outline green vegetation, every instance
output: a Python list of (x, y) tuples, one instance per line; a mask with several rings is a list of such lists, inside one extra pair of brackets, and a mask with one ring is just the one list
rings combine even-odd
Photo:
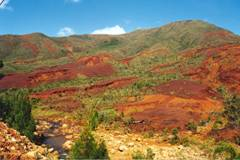
[(197, 125), (193, 122), (189, 122), (186, 127), (186, 128), (194, 133), (196, 133), (197, 129)]
[(88, 120), (88, 126), (91, 131), (96, 129), (99, 123), (99, 116), (97, 111), (95, 110), (93, 110), (90, 114)]
[[(166, 82), (179, 79), (185, 79), (184, 75), (185, 69), (194, 68), (203, 62), (206, 57), (201, 51), (195, 55), (179, 54), (181, 52), (205, 47), (216, 46), (222, 44), (236, 42), (236, 37), (233, 35), (220, 38), (214, 36), (206, 37), (208, 33), (222, 31), (224, 30), (213, 25), (200, 21), (183, 21), (169, 24), (160, 28), (145, 30), (141, 30), (131, 33), (119, 36), (107, 36), (103, 35), (99, 36), (92, 35), (74, 36), (59, 38), (50, 38), (41, 34), (33, 34), (25, 36), (0, 36), (0, 58), (4, 60), (4, 68), (1, 60), (0, 63), (1, 72), (5, 73), (30, 72), (38, 68), (47, 66), (48, 67), (74, 62), (80, 57), (104, 53), (111, 54), (113, 58), (110, 62), (116, 71), (112, 76), (106, 77), (93, 77), (79, 76), (72, 80), (66, 80), (40, 85), (35, 88), (31, 88), (29, 92), (33, 93), (61, 87), (76, 87), (83, 88), (93, 85), (100, 81), (125, 77), (136, 77), (138, 81), (121, 88), (107, 88), (100, 94), (86, 94), (80, 90), (77, 95), (71, 98), (78, 101), (82, 104), (78, 112), (73, 116), (69, 113), (70, 117), (75, 117), (86, 123), (87, 127), (76, 142), (70, 154), (72, 159), (108, 159), (108, 153), (104, 142), (97, 143), (92, 134), (92, 131), (96, 130), (99, 124), (110, 125), (113, 123), (117, 126), (117, 122), (123, 123), (127, 126), (133, 124), (134, 120), (130, 117), (122, 115), (118, 115), (116, 111), (113, 107), (120, 103), (127, 103), (130, 96), (133, 101), (138, 101), (142, 99), (144, 95), (156, 93), (154, 87)], [(3, 93), (0, 99), (0, 118), (11, 126), (30, 138), (33, 139), (33, 132), (35, 128), (35, 124), (31, 114), (31, 104), (24, 92), (13, 92)], [(219, 129), (225, 126), (225, 118), (230, 126), (240, 126), (240, 98), (237, 96), (230, 96), (224, 87), (221, 87), (217, 90), (222, 94), (225, 99), (225, 112), (214, 122), (213, 129)], [(34, 108), (34, 116), (39, 116), (41, 113), (44, 116), (51, 116), (60, 115), (65, 116), (68, 114), (53, 109), (49, 109), (53, 103), (47, 104), (49, 99), (36, 102), (38, 107)], [(177, 128), (173, 128), (170, 137), (167, 129), (163, 131), (163, 135), (169, 143), (174, 144), (190, 145), (190, 139), (185, 137), (179, 137), (179, 132)], [(133, 159), (153, 159), (154, 155), (151, 149), (148, 149), (145, 155), (139, 151), (133, 154)], [(197, 130), (197, 125), (193, 122), (189, 122), (185, 128), (195, 133)], [(144, 134), (144, 138), (150, 138), (154, 136), (154, 131), (149, 131)], [(122, 58), (133, 58), (128, 65), (121, 63)], [(216, 157), (224, 148), (223, 146), (216, 149)], [(202, 126), (206, 125), (209, 121), (203, 120), (198, 124)], [(240, 143), (239, 137), (235, 137), (236, 144)], [(58, 97), (65, 98), (65, 92)], [(224, 149), (233, 154), (232, 149)], [(68, 43), (69, 47), (64, 46)], [(69, 52), (73, 49), (73, 53)]]
[(122, 43), (119, 39), (115, 38), (111, 38), (110, 40), (106, 40), (102, 42), (99, 43), (99, 48), (97, 49), (102, 50), (100, 49), (110, 50), (114, 49), (120, 45)]
[(116, 120), (117, 114), (115, 110), (111, 108), (107, 109), (106, 109), (99, 112), (99, 119), (100, 123), (103, 123), (108, 124), (112, 123)]
[(37, 104), (33, 104), (32, 111), (32, 115), (34, 119), (38, 119), (40, 117), (49, 117), (53, 116), (51, 117), (58, 116), (64, 116), (70, 118), (74, 118), (71, 113), (63, 112), (64, 111), (59, 111), (52, 109), (51, 109), (46, 106), (38, 106)]
[(143, 138), (150, 138), (154, 137), (154, 131), (150, 130), (150, 131), (145, 132), (143, 136), (145, 137)]
[(221, 157), (227, 160), (232, 160), (236, 158), (237, 158), (237, 153), (235, 149), (229, 144), (225, 142), (222, 142), (218, 143), (218, 144), (214, 150), (213, 158), (216, 159), (219, 157), (219, 158)]
[(137, 160), (139, 160), (146, 159), (145, 155), (140, 151), (136, 151), (136, 152), (132, 154), (132, 159)]
[(35, 131), (35, 123), (32, 117), (31, 112), (32, 106), (28, 98), (28, 95), (26, 91), (22, 90), (18, 90), (14, 91), (8, 91), (1, 94), (0, 99), (0, 119), (7, 123), (10, 127), (12, 127), (17, 130), (22, 134), (25, 135), (32, 140), (33, 140), (34, 136), (33, 132)]
[(229, 93), (225, 86), (221, 86), (223, 85), (219, 86), (217, 89), (217, 92), (220, 93), (220, 94), (225, 100), (228, 96), (229, 98)]
[(155, 155), (150, 147), (149, 149), (148, 147), (146, 155), (140, 151), (136, 151), (136, 152), (132, 154), (132, 159), (137, 160), (142, 160), (146, 159), (149, 160), (153, 160), (155, 156)]
[(236, 126), (240, 127), (240, 97), (235, 95), (228, 97), (225, 101), (224, 115), (227, 117), (229, 125)]
[[(40, 59), (44, 60), (52, 58), (53, 59), (59, 58), (65, 56), (66, 56), (66, 52), (67, 52), (63, 45), (62, 46), (60, 41), (56, 41), (52, 38), (46, 36), (40, 33), (34, 33), (29, 35), (19, 36), (12, 35), (2, 36), (0, 38), (0, 53), (1, 51), (0, 59), (9, 61), (16, 60), (27, 60), (37, 58), (35, 59)], [(6, 42), (11, 42), (9, 43)]]
[(200, 65), (202, 61), (203, 63), (203, 60), (207, 57), (203, 54), (195, 54), (197, 55), (193, 55), (192, 57), (185, 60), (185, 65), (188, 67), (195, 67), (199, 65), (199, 63)]
[(90, 131), (87, 129), (86, 129), (81, 133), (80, 137), (75, 143), (71, 150), (70, 154), (70, 158), (73, 159), (109, 159), (108, 154), (105, 143), (103, 142), (97, 143), (94, 138)]
[(40, 85), (34, 88), (30, 89), (31, 92), (39, 92), (55, 88), (66, 87), (80, 87), (78, 86), (85, 87), (91, 85), (97, 82), (98, 81), (105, 80), (101, 77), (95, 77), (91, 78), (83, 76), (78, 76), (77, 78), (70, 80), (64, 80), (51, 83), (43, 84)]
[(170, 144), (175, 144), (179, 143), (180, 137), (179, 139), (179, 134), (178, 136), (179, 130), (176, 128), (175, 127), (172, 131), (172, 136), (169, 141)]
[(202, 126), (206, 126), (209, 122), (211, 120), (210, 117), (206, 120), (200, 120), (199, 124), (197, 125)]
[[(3, 62), (4, 61), (0, 60), (0, 68), (1, 70), (4, 66)], [(1, 71), (0, 74), (0, 80), (4, 75)]]
[(4, 66), (4, 64), (2, 60), (0, 60), (0, 68), (3, 68)]
[(123, 123), (127, 126), (131, 126), (129, 125), (133, 124), (134, 119), (131, 117), (126, 116), (122, 117), (122, 119)]
[(4, 68), (2, 69), (3, 73), (7, 74), (10, 73), (26, 73), (34, 71), (35, 69), (47, 67), (52, 67), (58, 65), (62, 65), (71, 62), (68, 57), (60, 57), (62, 58), (52, 59), (47, 59), (41, 60), (43, 59), (35, 59), (31, 61), (32, 60), (29, 60), (30, 62), (15, 63), (15, 61), (8, 61), (5, 63), (4, 64)]
[[(42, 34), (37, 33), (21, 36), (10, 35), (4, 36), (0, 36), (0, 53), (1, 51), (0, 59), (1, 59), (7, 62), (6, 73), (19, 71), (30, 70), (34, 68), (50, 65), (44, 62), (51, 63), (51, 66), (59, 64), (63, 64), (71, 59), (68, 54), (73, 54), (74, 59), (84, 55), (92, 55), (107, 52), (118, 58), (125, 58), (129, 56), (133, 56), (139, 53), (147, 51), (151, 52), (152, 50), (160, 55), (146, 58), (141, 68), (148, 66), (144, 69), (147, 69), (158, 61), (158, 56), (165, 54), (173, 53), (173, 56), (177, 52), (198, 47), (206, 47), (219, 45), (225, 43), (235, 43), (239, 42), (237, 36), (223, 29), (208, 23), (202, 21), (192, 20), (188, 21), (181, 21), (168, 24), (159, 28), (140, 30), (120, 36), (114, 36), (106, 35), (96, 36), (88, 35), (64, 37), (65, 38), (52, 38)], [(230, 36), (219, 38), (219, 36), (212, 35), (206, 40), (206, 33), (210, 33), (213, 32), (228, 32)], [(198, 64), (202, 59), (201, 55), (197, 55), (186, 63), (192, 65)], [(20, 62), (23, 60), (28, 63), (20, 65), (20, 64), (11, 63), (17, 60)], [(137, 60), (136, 65), (143, 60)], [(73, 53), (69, 52), (69, 48), (72, 49)], [(70, 47), (66, 46), (68, 43)]]
[(212, 127), (213, 130), (217, 130), (223, 128), (224, 128), (224, 123), (222, 117), (218, 116)]
[(240, 136), (236, 136), (234, 139), (236, 144), (239, 145), (240, 145)]
[(105, 143), (102, 141), (99, 143), (96, 142), (91, 132), (95, 130), (101, 122), (109, 122), (111, 119), (111, 112), (100, 112), (100, 115), (96, 109), (96, 105), (97, 106), (99, 101), (90, 101), (92, 102), (90, 106), (89, 105), (86, 111), (85, 111), (87, 115), (85, 115), (87, 119), (87, 123), (86, 127), (81, 134), (80, 137), (75, 143), (70, 152), (70, 158), (73, 159), (109, 159), (108, 152)]
[(181, 137), (180, 140), (180, 144), (186, 147), (189, 146), (190, 146), (191, 143), (188, 137)]

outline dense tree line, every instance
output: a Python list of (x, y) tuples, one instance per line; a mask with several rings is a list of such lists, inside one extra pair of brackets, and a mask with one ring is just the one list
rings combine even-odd
[(22, 134), (26, 136), (30, 139), (33, 140), (34, 136), (33, 132), (35, 131), (35, 122), (33, 118), (32, 119), (31, 110), (32, 106), (28, 97), (28, 95), (26, 91), (22, 90), (11, 90), (0, 94), (0, 120), (3, 121), (13, 128), (20, 132)]

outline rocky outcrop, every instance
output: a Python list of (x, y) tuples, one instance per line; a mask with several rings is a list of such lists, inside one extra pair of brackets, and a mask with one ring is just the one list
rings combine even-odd
[(20, 159), (24, 160), (39, 159), (46, 159), (48, 158), (57, 159), (57, 153), (52, 150), (49, 149), (41, 146), (39, 146), (33, 143), (25, 136), (20, 135), (20, 133), (15, 130), (8, 127), (5, 123), (1, 122), (0, 123), (0, 159), (13, 159), (11, 160)]

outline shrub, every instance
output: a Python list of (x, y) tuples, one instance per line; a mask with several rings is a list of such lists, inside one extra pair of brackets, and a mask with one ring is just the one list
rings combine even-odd
[(186, 128), (194, 133), (196, 133), (197, 129), (197, 125), (193, 122), (189, 122), (186, 127)]
[(139, 150), (132, 154), (132, 159), (137, 160), (144, 160), (142, 159), (153, 160), (155, 156), (155, 155), (152, 150), (153, 149), (149, 148), (147, 150), (147, 154), (146, 155), (140, 151)]
[(0, 68), (3, 68), (4, 66), (4, 64), (2, 60), (0, 60)]
[(237, 157), (237, 154), (234, 148), (229, 144), (225, 142), (220, 142), (216, 148), (215, 149), (213, 154), (213, 158), (216, 159), (219, 157), (222, 157), (226, 159), (227, 160), (231, 160)]
[(132, 117), (123, 117), (123, 119), (122, 119), (124, 123), (124, 124), (128, 126), (132, 124), (134, 120)]
[(217, 92), (221, 94), (223, 98), (225, 98), (229, 96), (229, 93), (227, 89), (225, 88), (227, 87), (221, 86), (217, 88)]
[(200, 120), (199, 125), (200, 126), (206, 126), (207, 122), (208, 124), (210, 120), (209, 119), (207, 120)]
[(169, 142), (171, 144), (175, 144), (179, 143), (179, 141), (180, 139), (178, 135), (179, 131), (177, 128), (175, 128), (172, 130), (172, 134), (173, 138), (172, 136)]
[(18, 131), (22, 134), (26, 136), (31, 140), (33, 140), (34, 136), (33, 132), (35, 131), (35, 122), (33, 118), (32, 117), (31, 112), (32, 106), (28, 98), (28, 95), (26, 91), (22, 90), (14, 91), (16, 90), (12, 91), (9, 91), (2, 94), (0, 98), (0, 119), (7, 123), (10, 127), (12, 127)]
[(150, 147), (149, 149), (148, 147), (147, 152), (146, 159), (153, 160), (155, 156), (155, 155)]
[(151, 130), (145, 133), (144, 134), (144, 138), (150, 138), (154, 137), (154, 131)]
[(188, 138), (186, 137), (180, 139), (180, 144), (186, 147), (186, 146), (190, 146), (190, 142)]
[(216, 121), (214, 123), (212, 127), (213, 130), (217, 130), (223, 128), (223, 122), (221, 118), (219, 116)]
[(80, 136), (80, 137), (75, 143), (70, 152), (70, 158), (73, 159), (109, 159), (109, 158), (106, 146), (104, 142), (103, 141), (98, 144), (95, 140), (89, 129), (85, 129)]
[(167, 136), (169, 131), (168, 132), (168, 128), (164, 128), (162, 131), (161, 135), (163, 136)]
[(175, 135), (177, 135), (179, 133), (179, 129), (177, 128), (173, 128), (172, 130), (172, 134)]
[(240, 145), (240, 135), (235, 137), (234, 136), (234, 140), (237, 145)]
[(91, 112), (89, 116), (88, 125), (89, 129), (91, 130), (95, 130), (97, 127), (99, 123), (99, 116), (97, 111), (95, 110)]
[(169, 134), (168, 128), (164, 128), (161, 133), (162, 138), (163, 136), (163, 141), (167, 141), (168, 139), (168, 132)]
[[(0, 62), (0, 69), (4, 67), (3, 61), (1, 59)], [(5, 76), (4, 75), (3, 73), (0, 73), (0, 79)]]
[(111, 123), (115, 120), (117, 115), (115, 110), (111, 109), (106, 109), (108, 110), (104, 110), (99, 113), (99, 121), (105, 123), (109, 124), (110, 123)]
[(4, 77), (4, 74), (2, 73), (0, 73), (0, 79)]
[(144, 154), (140, 151), (139, 150), (137, 151), (136, 152), (132, 154), (132, 159), (137, 160), (139, 160), (146, 159)]
[(225, 104), (224, 110), (224, 114), (227, 118), (228, 119), (228, 123), (233, 126), (240, 126), (240, 97), (235, 95), (233, 96), (231, 96), (225, 100), (224, 104)]

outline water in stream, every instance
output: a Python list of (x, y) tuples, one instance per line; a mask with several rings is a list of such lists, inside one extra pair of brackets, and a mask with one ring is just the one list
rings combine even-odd
[(43, 144), (44, 144), (54, 149), (54, 150), (58, 151), (60, 158), (61, 159), (66, 159), (67, 154), (65, 150), (62, 147), (62, 146), (65, 142), (66, 141), (65, 136), (56, 132), (57, 128), (58, 129), (60, 125), (60, 123), (54, 122), (50, 122), (51, 126), (44, 134), (45, 140), (44, 138)]

